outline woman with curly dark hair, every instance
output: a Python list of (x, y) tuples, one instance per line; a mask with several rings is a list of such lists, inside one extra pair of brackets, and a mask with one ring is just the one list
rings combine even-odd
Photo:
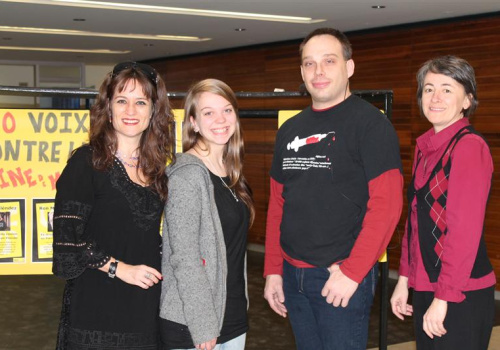
[(53, 274), (66, 280), (57, 349), (158, 349), (158, 314), (160, 294), (161, 240), (159, 229), (162, 212), (167, 196), (166, 163), (174, 161), (174, 122), (164, 83), (153, 67), (135, 62), (124, 62), (115, 66), (102, 83), (96, 102), (90, 113), (89, 143), (75, 150), (57, 182), (54, 219), (54, 251)]

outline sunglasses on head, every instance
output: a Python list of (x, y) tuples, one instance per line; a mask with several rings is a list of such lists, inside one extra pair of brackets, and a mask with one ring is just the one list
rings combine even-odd
[(132, 62), (125, 62), (119, 63), (113, 68), (112, 73), (112, 77), (114, 77), (124, 70), (132, 68), (132, 69), (140, 71), (147, 76), (149, 80), (156, 86), (159, 80), (158, 74), (154, 68), (146, 64), (130, 61)]

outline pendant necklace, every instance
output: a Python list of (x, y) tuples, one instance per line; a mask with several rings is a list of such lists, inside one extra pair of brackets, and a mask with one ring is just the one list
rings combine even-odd
[(131, 160), (136, 161), (140, 158), (136, 156), (132, 156), (128, 157), (124, 156), (118, 151), (116, 151), (115, 155), (120, 162), (125, 165), (132, 168), (141, 168), (141, 166), (137, 164), (133, 164), (126, 161), (126, 158), (128, 158)]
[[(237, 202), (239, 202), (239, 200), (235, 193), (235, 191), (230, 188), (223, 179), (220, 175), (216, 174), (215, 175), (219, 177), (225, 188), (226, 187), (228, 189), (236, 201)], [(204, 157), (206, 158), (214, 170), (216, 169), (211, 161), (208, 156)]]

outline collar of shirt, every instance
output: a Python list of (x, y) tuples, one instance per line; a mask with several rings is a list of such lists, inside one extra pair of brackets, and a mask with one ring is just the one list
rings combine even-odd
[(430, 152), (433, 152), (437, 150), (445, 144), (447, 144), (456, 133), (461, 129), (466, 126), (470, 125), (468, 118), (464, 117), (446, 128), (437, 133), (436, 134), (433, 128), (429, 130), (419, 137), (418, 137), (416, 141), (418, 149), (421, 151), (423, 156)]

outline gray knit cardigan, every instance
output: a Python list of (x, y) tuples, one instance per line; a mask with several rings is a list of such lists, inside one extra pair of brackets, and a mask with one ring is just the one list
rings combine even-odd
[(177, 155), (177, 161), (166, 169), (169, 179), (168, 196), (163, 223), (162, 289), (160, 309), (160, 317), (188, 326), (195, 345), (202, 343), (219, 336), (222, 326), (225, 308), (227, 267), (226, 252), (223, 233), (214, 197), (213, 185), (208, 170), (200, 159), (187, 153)]

